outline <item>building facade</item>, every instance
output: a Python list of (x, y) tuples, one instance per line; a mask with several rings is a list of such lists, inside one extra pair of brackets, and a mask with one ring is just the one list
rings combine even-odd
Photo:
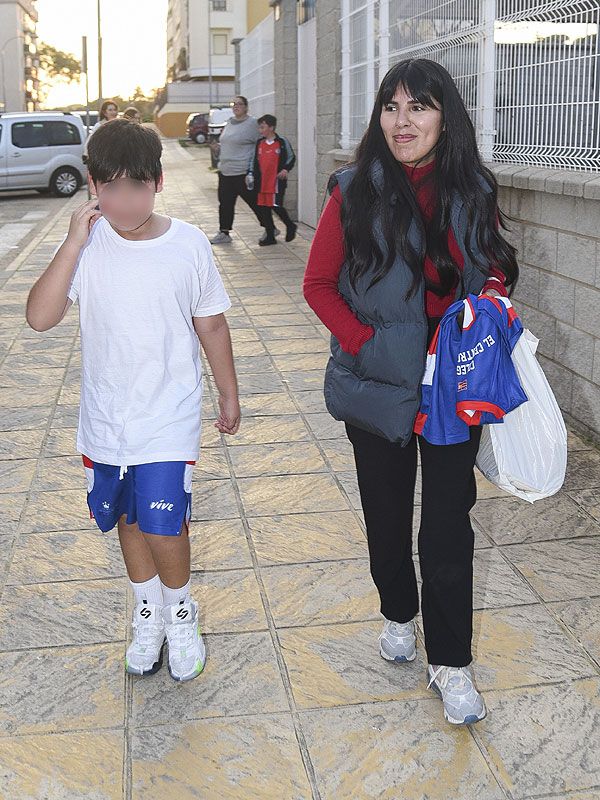
[(185, 131), (185, 120), (190, 113), (208, 111), (211, 106), (219, 106), (228, 103), (235, 90), (235, 51), (234, 40), (241, 38), (265, 16), (269, 9), (268, 0), (169, 0), (167, 22), (167, 83), (159, 98), (156, 117), (158, 125), (165, 135), (182, 135)]
[(0, 111), (34, 111), (39, 109), (39, 90), (36, 25), (38, 18), (34, 0), (0, 0)]

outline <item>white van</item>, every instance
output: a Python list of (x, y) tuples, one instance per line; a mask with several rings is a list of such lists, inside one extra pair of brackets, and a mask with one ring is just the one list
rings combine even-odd
[(209, 137), (219, 137), (226, 124), (231, 117), (234, 116), (233, 109), (229, 106), (225, 107), (214, 107), (210, 109), (208, 119), (208, 125)]
[(74, 111), (73, 113), (81, 119), (85, 130), (88, 136), (94, 126), (98, 123), (99, 119), (99, 112), (94, 110), (89, 112), (89, 127), (87, 124), (88, 115), (87, 111)]
[(32, 189), (42, 192), (49, 191), (60, 197), (71, 197), (87, 179), (87, 170), (82, 160), (85, 138), (85, 130), (81, 118), (73, 114), (58, 112), (0, 113), (0, 191), (10, 191)]

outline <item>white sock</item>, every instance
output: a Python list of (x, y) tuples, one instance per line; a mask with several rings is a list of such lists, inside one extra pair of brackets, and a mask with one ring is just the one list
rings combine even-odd
[(184, 586), (174, 589), (167, 586), (161, 582), (163, 598), (165, 606), (180, 604), (189, 601), (190, 595), (191, 577)]
[(157, 605), (161, 607), (164, 605), (162, 585), (158, 574), (145, 582), (137, 583), (130, 581), (131, 586), (134, 593), (136, 605), (144, 603)]

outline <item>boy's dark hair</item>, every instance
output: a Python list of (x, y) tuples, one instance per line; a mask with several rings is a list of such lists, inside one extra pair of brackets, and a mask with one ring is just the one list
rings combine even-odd
[(277, 118), (270, 114), (265, 114), (257, 120), (258, 124), (264, 123), (268, 125), (269, 127), (276, 128), (277, 124)]
[(151, 128), (133, 124), (127, 119), (115, 119), (100, 126), (89, 139), (87, 168), (94, 183), (100, 182), (106, 183), (124, 176), (141, 181), (154, 181), (156, 187), (162, 173), (161, 158), (162, 146), (159, 136)]
[(236, 95), (234, 99), (237, 98), (237, 99), (242, 101), (242, 103), (246, 106), (248, 106), (248, 99), (244, 96), (240, 95)]

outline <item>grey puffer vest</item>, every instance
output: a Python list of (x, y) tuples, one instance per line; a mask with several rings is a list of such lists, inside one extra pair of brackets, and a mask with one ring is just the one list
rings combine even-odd
[[(350, 284), (348, 262), (342, 266), (338, 284), (339, 292), (359, 319), (375, 329), (375, 335), (364, 344), (355, 357), (342, 350), (337, 339), (331, 336), (331, 355), (326, 369), (324, 390), (327, 409), (336, 420), (344, 421), (404, 446), (409, 442), (420, 403), (420, 386), (425, 367), (428, 327), (424, 304), (424, 281), (409, 299), (405, 298), (414, 278), (406, 261), (399, 254), (386, 276), (368, 290), (372, 275), (367, 274), (358, 280), (354, 290)], [(486, 280), (485, 275), (470, 260), (465, 247), (468, 235), (473, 255), (480, 257), (473, 226), (469, 232), (466, 209), (458, 197), (451, 208), (451, 227), (464, 258), (463, 284), (457, 288), (456, 299), (464, 298), (467, 294), (480, 292)], [(354, 165), (335, 172), (329, 182), (330, 192), (338, 183), (343, 198), (356, 172)], [(421, 236), (418, 224), (414, 221), (408, 232), (410, 242), (417, 246)], [(376, 165), (373, 170), (375, 186), (382, 183), (382, 166)], [(380, 228), (376, 231), (382, 251), (387, 251)], [(486, 190), (491, 188), (481, 178)]]

